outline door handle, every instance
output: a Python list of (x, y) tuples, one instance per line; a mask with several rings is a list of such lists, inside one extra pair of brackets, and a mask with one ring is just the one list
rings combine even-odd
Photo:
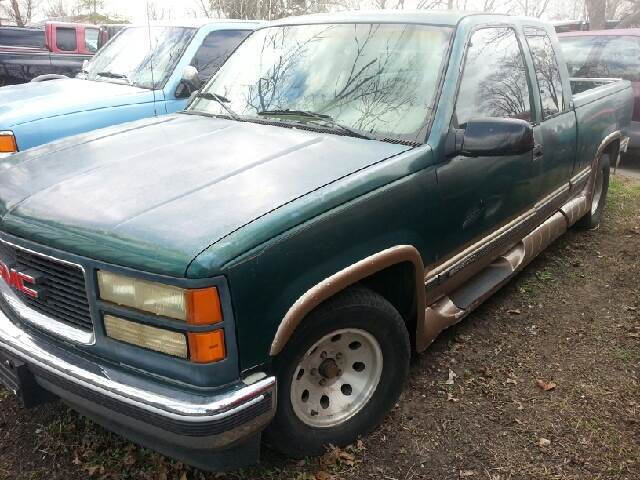
[(544, 153), (544, 149), (542, 145), (535, 145), (533, 149), (533, 156), (534, 160), (537, 160), (543, 157)]

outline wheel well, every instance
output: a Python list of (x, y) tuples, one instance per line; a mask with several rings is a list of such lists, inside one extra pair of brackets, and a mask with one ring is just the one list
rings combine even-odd
[(379, 271), (361, 280), (360, 284), (374, 291), (383, 297), (393, 305), (403, 318), (407, 327), (410, 337), (412, 345), (415, 345), (416, 325), (416, 290), (415, 277), (416, 279), (415, 266), (410, 262), (401, 262)]
[(603, 153), (609, 154), (609, 160), (612, 168), (615, 166), (620, 148), (620, 139), (616, 139), (607, 144), (603, 151)]

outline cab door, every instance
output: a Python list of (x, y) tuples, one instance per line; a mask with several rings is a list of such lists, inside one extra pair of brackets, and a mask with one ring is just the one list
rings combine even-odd
[[(437, 168), (437, 176), (444, 214), (442, 258), (446, 258), (475, 245), (487, 246), (500, 228), (507, 226), (508, 233), (495, 240), (504, 243), (505, 250), (509, 245), (509, 234), (515, 238), (519, 233), (518, 228), (510, 229), (509, 225), (516, 223), (518, 218), (534, 207), (538, 197), (537, 176), (533, 150), (523, 154), (473, 157), (458, 155), (448, 159)], [(514, 28), (502, 26), (477, 28), (472, 34), (468, 43), (451, 128), (463, 130), (470, 120), (492, 118), (515, 118), (532, 122), (531, 105), (530, 71), (524, 59), (522, 47)]]
[(540, 176), (539, 181), (541, 198), (549, 197), (552, 204), (557, 206), (563, 201), (566, 188), (573, 172), (576, 155), (576, 142), (577, 132), (575, 112), (570, 108), (570, 92), (564, 91), (558, 63), (551, 39), (544, 29), (526, 26), (524, 33), (532, 58), (540, 101), (539, 116), (539, 127), (541, 139), (538, 156), (534, 159), (539, 165)]

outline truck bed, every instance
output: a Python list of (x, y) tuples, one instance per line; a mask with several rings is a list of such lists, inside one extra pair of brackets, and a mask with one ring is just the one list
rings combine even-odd
[[(633, 91), (629, 81), (619, 79), (603, 78), (580, 78), (571, 80), (573, 99), (578, 128), (576, 167), (574, 172), (579, 171), (588, 165), (591, 159), (595, 158), (599, 144), (593, 141), (594, 137), (602, 139), (619, 131), (623, 137), (627, 136), (633, 105)], [(617, 159), (610, 159), (612, 166)]]

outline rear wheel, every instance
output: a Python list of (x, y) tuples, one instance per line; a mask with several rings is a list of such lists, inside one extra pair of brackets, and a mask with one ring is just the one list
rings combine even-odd
[(364, 287), (355, 287), (337, 295), (316, 309), (306, 318), (274, 362), (278, 377), (278, 405), (276, 417), (265, 433), (267, 442), (285, 454), (295, 457), (323, 454), (328, 444), (343, 446), (351, 443), (377, 426), (397, 400), (408, 373), (410, 352), (409, 337), (403, 320), (395, 308), (383, 297)]
[(608, 191), (610, 171), (610, 162), (608, 154), (604, 154), (599, 161), (595, 176), (590, 210), (577, 223), (577, 227), (592, 229), (599, 226), (602, 216)]

